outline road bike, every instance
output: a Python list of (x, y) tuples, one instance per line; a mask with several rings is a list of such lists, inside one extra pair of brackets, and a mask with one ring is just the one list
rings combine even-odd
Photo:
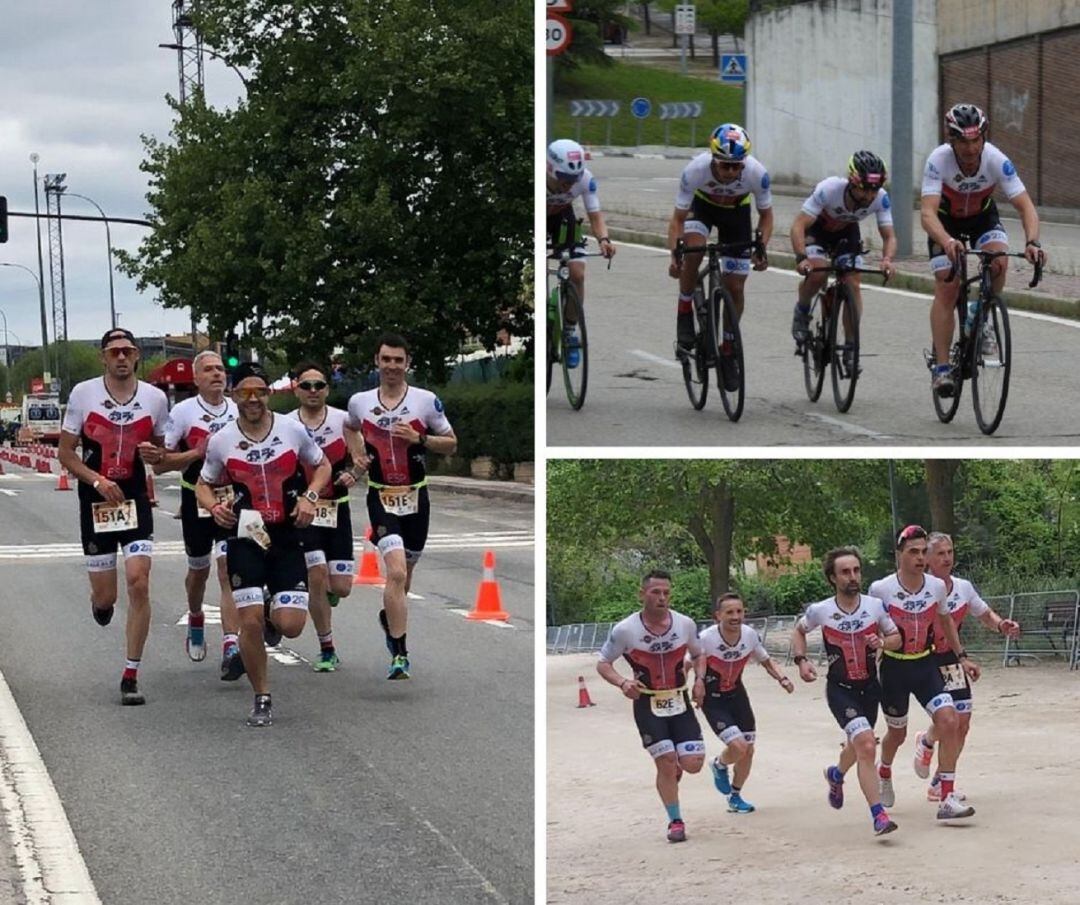
[[(547, 314), (547, 392), (550, 392), (553, 371), (556, 364), (561, 365), (567, 397), (572, 409), (580, 410), (585, 400), (588, 376), (588, 345), (585, 315), (578, 291), (570, 279), (570, 261), (588, 257), (602, 257), (601, 253), (585, 253), (567, 248), (553, 254), (549, 250), (548, 259), (556, 262), (555, 270), (548, 270), (549, 284)], [(612, 266), (608, 258), (608, 270)]]
[(675, 256), (680, 265), (685, 255), (703, 253), (708, 257), (699, 272), (693, 298), (695, 336), (692, 348), (688, 351), (676, 345), (676, 354), (682, 366), (683, 378), (690, 401), (695, 410), (703, 409), (708, 395), (710, 369), (715, 368), (717, 385), (725, 412), (731, 421), (738, 421), (743, 411), (745, 396), (745, 377), (743, 348), (738, 319), (733, 300), (723, 281), (722, 258), (727, 255), (742, 255), (749, 248), (753, 256), (768, 260), (759, 231), (752, 242), (724, 243), (711, 243), (691, 249), (681, 239), (676, 242)]
[[(1006, 302), (992, 289), (991, 263), (995, 258), (1008, 257), (1026, 259), (1024, 253), (964, 249), (957, 263), (951, 267), (946, 283), (958, 282), (955, 305), (958, 326), (957, 337), (950, 350), (949, 362), (953, 388), (951, 397), (932, 391), (934, 409), (940, 421), (950, 423), (958, 409), (965, 380), (970, 380), (975, 417), (982, 434), (991, 435), (1000, 425), (1007, 401), (1012, 362), (1011, 335)], [(973, 277), (967, 276), (967, 256), (979, 258), (979, 272)], [(1028, 288), (1033, 288), (1041, 281), (1043, 266), (1040, 262), (1034, 264), (1034, 273)], [(928, 368), (933, 372), (935, 365), (933, 348), (924, 351)], [(976, 285), (978, 291), (971, 297), (970, 288)]]

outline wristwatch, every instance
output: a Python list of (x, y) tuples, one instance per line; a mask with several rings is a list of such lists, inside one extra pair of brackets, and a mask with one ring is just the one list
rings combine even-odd
[(309, 502), (313, 504), (317, 504), (319, 500), (319, 495), (316, 491), (312, 490), (308, 490), (303, 494), (303, 498)]
[(793, 656), (793, 662), (797, 665), (808, 659), (806, 655), (801, 654)]

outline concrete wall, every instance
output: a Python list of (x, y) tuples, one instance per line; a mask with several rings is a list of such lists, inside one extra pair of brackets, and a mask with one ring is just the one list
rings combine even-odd
[(938, 0), (938, 50), (943, 55), (966, 49), (1014, 39), (1039, 32), (1080, 24), (1080, 0)]
[[(766, 164), (774, 180), (811, 186), (826, 175), (841, 174), (851, 153), (860, 148), (872, 149), (888, 162), (891, 158), (892, 0), (819, 0), (752, 16), (747, 23), (748, 76), (747, 123), (755, 154)], [(914, 53), (914, 144), (912, 170), (917, 190), (927, 154), (939, 143), (936, 0), (915, 0)]]

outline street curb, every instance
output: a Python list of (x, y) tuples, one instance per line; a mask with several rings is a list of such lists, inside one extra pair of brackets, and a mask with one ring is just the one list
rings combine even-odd
[[(1080, 300), (1033, 294), (1019, 290), (1006, 289), (1002, 294), (1009, 307), (1019, 310), (1051, 315), (1080, 321)], [(933, 296), (934, 282), (932, 277), (897, 270), (889, 283), (889, 287), (919, 292), (929, 296)], [(661, 248), (667, 248), (666, 235), (629, 229), (611, 228), (609, 232), (614, 241), (631, 242)], [(768, 253), (771, 263), (793, 270), (795, 266), (794, 254), (770, 249)]]
[(533, 503), (535, 497), (535, 486), (511, 481), (502, 482), (481, 480), (448, 476), (429, 476), (429, 488), (436, 491), (460, 495), (472, 495), (490, 499), (500, 499)]

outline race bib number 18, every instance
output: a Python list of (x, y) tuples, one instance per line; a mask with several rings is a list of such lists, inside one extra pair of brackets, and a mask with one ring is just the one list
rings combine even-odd
[(320, 500), (315, 506), (315, 513), (311, 524), (315, 527), (329, 528), (333, 529), (337, 527), (338, 505), (337, 501), (331, 500)]
[(126, 499), (118, 503), (102, 502), (92, 504), (92, 513), (95, 533), (105, 533), (126, 531), (136, 529), (138, 522), (135, 501), (131, 499)]

